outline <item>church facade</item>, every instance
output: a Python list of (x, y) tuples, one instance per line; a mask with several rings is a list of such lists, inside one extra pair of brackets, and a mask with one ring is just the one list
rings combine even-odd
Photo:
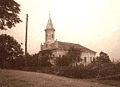
[(82, 59), (83, 60), (82, 63), (87, 64), (88, 64), (93, 61), (96, 55), (96, 52), (85, 47), (79, 44), (66, 42), (59, 41), (55, 40), (55, 30), (52, 23), (52, 22), (50, 15), (48, 21), (45, 31), (45, 40), (44, 44), (41, 44), (41, 51), (40, 52), (47, 50), (50, 50), (52, 53), (52, 57), (55, 58), (65, 56), (68, 52), (71, 47), (73, 47), (81, 50), (80, 53), (81, 51), (80, 55), (81, 54), (80, 56)]

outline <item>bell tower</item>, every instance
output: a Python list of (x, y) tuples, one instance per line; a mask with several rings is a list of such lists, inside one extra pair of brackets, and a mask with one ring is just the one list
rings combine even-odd
[(49, 17), (47, 25), (45, 31), (45, 43), (48, 44), (54, 43), (55, 36), (54, 31), (55, 33), (55, 30), (53, 26), (50, 14), (49, 13)]

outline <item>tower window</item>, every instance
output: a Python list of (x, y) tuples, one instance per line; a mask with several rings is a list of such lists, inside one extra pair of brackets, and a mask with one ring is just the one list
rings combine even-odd
[(54, 53), (52, 56), (55, 57)]
[(84, 57), (84, 62), (86, 62), (86, 57)]
[(54, 38), (54, 35), (52, 33), (52, 38)]

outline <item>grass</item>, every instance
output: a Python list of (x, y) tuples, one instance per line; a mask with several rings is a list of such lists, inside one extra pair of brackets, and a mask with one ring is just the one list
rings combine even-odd
[(0, 87), (113, 87), (113, 86), (101, 84), (97, 82), (93, 82), (85, 80), (78, 79), (74, 79), (63, 77), (52, 75), (42, 73), (30, 72), (15, 70), (0, 70)]
[(112, 80), (100, 80), (99, 82), (103, 84), (108, 84), (116, 87), (120, 87), (120, 81)]
[(85, 79), (85, 81), (96, 82), (97, 83), (110, 85), (114, 87), (120, 87), (120, 81), (118, 80), (104, 80), (92, 79)]

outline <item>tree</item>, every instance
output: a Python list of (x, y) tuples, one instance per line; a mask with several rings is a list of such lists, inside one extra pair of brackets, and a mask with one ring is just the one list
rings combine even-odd
[(112, 62), (111, 61), (107, 53), (102, 52), (101, 51), (99, 55), (96, 59), (96, 61), (101, 64), (108, 63)]
[(21, 47), (21, 43), (20, 45), (14, 38), (9, 35), (5, 34), (1, 34), (3, 35), (0, 35), (0, 57), (1, 67), (3, 68), (4, 63), (5, 61), (10, 62), (14, 62), (12, 61), (18, 57), (24, 56), (23, 55), (23, 51)]
[(80, 48), (71, 47), (69, 50), (67, 55), (71, 61), (72, 65), (73, 63), (75, 67), (76, 66), (78, 65), (76, 64), (82, 61), (81, 57), (81, 53), (82, 53)]
[(17, 58), (13, 60), (13, 64), (12, 65), (13, 67), (11, 68), (20, 69), (24, 69), (22, 68), (26, 65), (25, 64), (24, 56), (20, 56), (22, 57), (17, 57)]
[(45, 51), (41, 51), (39, 57), (38, 61), (38, 65), (43, 67), (47, 67), (52, 65), (50, 61), (51, 59), (51, 54), (52, 56), (51, 50), (43, 50)]
[(77, 62), (78, 64), (81, 60), (82, 62), (81, 55), (81, 49), (73, 47), (71, 47), (68, 51), (67, 55), (64, 56), (59, 58), (56, 58), (56, 62), (55, 60), (56, 64), (56, 65), (61, 66), (67, 66), (75, 64), (73, 65), (76, 66), (77, 66)]
[(18, 14), (20, 13), (20, 7), (19, 9), (20, 5), (21, 4), (19, 4), (13, 0), (0, 0), (0, 29), (3, 30), (7, 30), (9, 27), (9, 29), (13, 27), (14, 25), (15, 27), (15, 24), (22, 22), (21, 19), (20, 19)]
[[(109, 67), (111, 67), (112, 64), (111, 60), (110, 60), (109, 55), (106, 53), (105, 52), (100, 52), (98, 57), (96, 57), (95, 61), (93, 62), (92, 67), (93, 70), (96, 70), (97, 76), (98, 78), (104, 75), (102, 75), (104, 73), (105, 75), (108, 75), (108, 73), (110, 73), (110, 71), (109, 70), (111, 70)], [(105, 73), (105, 72), (107, 72)], [(107, 73), (107, 74), (106, 73)]]
[(27, 66), (30, 67), (37, 67), (38, 65), (38, 54), (30, 55), (28, 52), (27, 57)]
[(62, 56), (64, 57), (60, 57), (56, 58), (55, 63), (57, 66), (68, 66), (72, 63), (72, 59), (71, 59), (67, 56)]

